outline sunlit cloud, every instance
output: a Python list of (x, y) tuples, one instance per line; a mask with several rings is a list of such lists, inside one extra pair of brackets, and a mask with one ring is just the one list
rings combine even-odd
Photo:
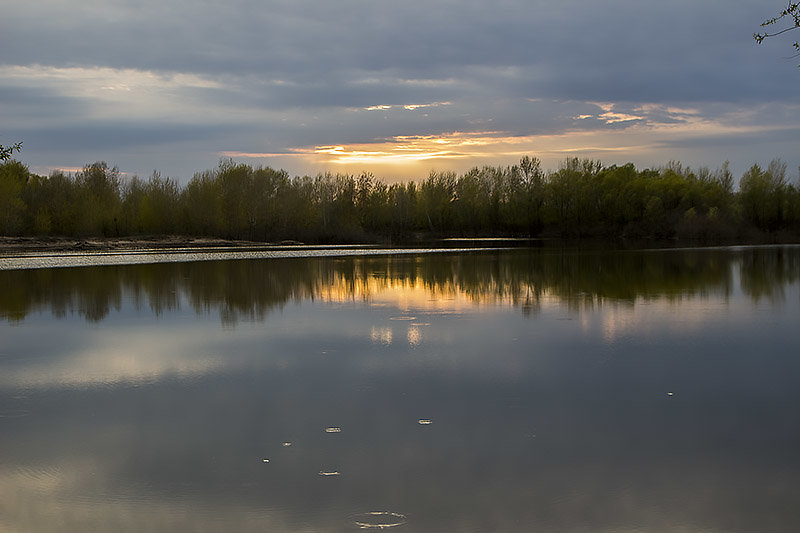
[[(282, 150), (219, 152), (224, 157), (255, 159), (273, 167), (296, 166), (321, 170), (335, 168), (339, 171), (358, 173), (367, 170), (390, 182), (397, 179), (421, 179), (432, 170), (465, 171), (474, 166), (515, 164), (524, 155), (532, 155), (541, 159), (545, 168), (555, 169), (567, 157), (592, 158), (608, 165), (632, 162), (638, 166), (656, 166), (693, 154), (706, 166), (720, 165), (727, 159), (736, 159), (738, 153), (724, 153), (719, 160), (709, 160), (703, 147), (737, 142), (751, 144), (750, 139), (791, 137), (797, 127), (789, 123), (767, 123), (752, 119), (760, 114), (775, 113), (772, 108), (759, 106), (747, 111), (736, 109), (726, 110), (710, 115), (693, 108), (660, 104), (627, 105), (587, 102), (574, 104), (573, 109), (584, 107), (584, 113), (575, 113), (569, 127), (538, 133), (522, 133), (517, 131), (482, 128), (476, 123), (476, 129), (389, 136), (357, 142), (288, 147)], [(800, 109), (785, 109), (788, 113), (800, 114)], [(390, 109), (385, 113), (402, 113), (403, 109)]]
[(602, 110), (602, 113), (594, 114), (583, 114), (574, 118), (577, 120), (582, 120), (594, 118), (597, 119), (606, 124), (612, 124), (639, 121), (643, 121), (647, 119), (643, 116), (620, 112), (614, 110), (615, 106), (613, 103), (592, 103)]
[[(639, 162), (658, 163), (657, 154), (672, 143), (695, 139), (704, 141), (734, 137), (756, 136), (790, 130), (789, 125), (767, 125), (743, 122), (727, 115), (708, 119), (692, 108), (678, 108), (654, 104), (638, 106), (629, 111), (618, 111), (613, 104), (602, 104), (597, 114), (577, 116), (575, 127), (556, 133), (522, 135), (507, 131), (456, 131), (437, 134), (403, 135), (367, 142), (295, 148), (290, 153), (303, 156), (322, 165), (350, 166), (357, 165), (399, 165), (425, 162), (450, 168), (463, 168), (491, 161), (495, 164), (508, 163), (525, 155), (535, 155), (552, 165), (563, 158), (575, 156), (597, 158), (609, 163)], [(607, 127), (581, 127), (581, 119), (594, 119)]]
[(372, 163), (395, 163), (424, 161), (436, 159), (464, 157), (464, 155), (448, 150), (433, 148), (437, 145), (435, 140), (427, 142), (421, 139), (408, 144), (398, 145), (391, 143), (380, 143), (364, 145), (338, 146), (326, 146), (316, 147), (313, 151), (314, 155), (323, 156), (323, 163), (342, 165), (357, 163), (367, 164)]
[(384, 111), (392, 109), (401, 109), (409, 111), (413, 111), (419, 109), (432, 108), (436, 107), (452, 105), (452, 102), (448, 102), (435, 102), (419, 104), (409, 104), (387, 105), (375, 105), (363, 108), (366, 111)]

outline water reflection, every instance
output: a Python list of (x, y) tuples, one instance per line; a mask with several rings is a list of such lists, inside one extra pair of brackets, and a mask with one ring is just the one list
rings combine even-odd
[(366, 528), (424, 532), (545, 531), (786, 532), (800, 529), (797, 513), (800, 433), (800, 341), (796, 329), (800, 315), (798, 247), (648, 252), (516, 251), (451, 255), (225, 262), (1, 272), (0, 373), (0, 530), (9, 532), (198, 531), (354, 532)]
[[(565, 302), (571, 310), (589, 309), (610, 301), (631, 304), (658, 299), (669, 301), (711, 294), (729, 296), (738, 276), (741, 290), (754, 300), (781, 301), (785, 284), (795, 282), (800, 275), (800, 247), (754, 248), (731, 250), (687, 250), (636, 252), (594, 252), (533, 250), (467, 254), (227, 261), (51, 269), (0, 271), (0, 317), (12, 323), (24, 321), (30, 313), (47, 310), (60, 319), (73, 313), (98, 323), (111, 312), (119, 310), (124, 297), (157, 315), (186, 306), (199, 314), (217, 313), (224, 324), (232, 326), (243, 320), (262, 321), (272, 311), (292, 302), (319, 300), (334, 302), (363, 301), (376, 306), (391, 305), (403, 309), (420, 309), (453, 312), (479, 304), (509, 303), (527, 315), (539, 312), (547, 301)], [(389, 331), (375, 331), (375, 338), (391, 342)], [(413, 320), (413, 316), (396, 316), (393, 320)]]

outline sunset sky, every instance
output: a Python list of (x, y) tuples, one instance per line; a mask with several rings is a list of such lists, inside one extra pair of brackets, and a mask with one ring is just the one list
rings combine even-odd
[(200, 0), (3, 0), (0, 18), (0, 144), (24, 143), (19, 159), (41, 174), (56, 168), (74, 170), (100, 159), (130, 175), (148, 176), (155, 170), (184, 183), (196, 172), (215, 167), (220, 158), (285, 169), (292, 175), (369, 171), (388, 181), (425, 178), (429, 171), (515, 163), (524, 155), (538, 156), (549, 169), (567, 157), (595, 158), (608, 165), (633, 162), (640, 168), (660, 166), (672, 160), (715, 169), (728, 159), (737, 178), (748, 166), (780, 157), (789, 165), (789, 180), (797, 181), (800, 159), (800, 62), (790, 45), (799, 35), (783, 35), (757, 46), (752, 37), (760, 22), (786, 6), (784, 0), (491, 0), (229, 0), (223, 3)]

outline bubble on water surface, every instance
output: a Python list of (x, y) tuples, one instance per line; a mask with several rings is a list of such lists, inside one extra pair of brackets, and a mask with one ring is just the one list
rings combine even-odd
[(359, 528), (366, 529), (380, 529), (396, 527), (405, 524), (407, 520), (405, 515), (401, 513), (385, 511), (376, 511), (357, 514), (352, 517), (353, 521)]

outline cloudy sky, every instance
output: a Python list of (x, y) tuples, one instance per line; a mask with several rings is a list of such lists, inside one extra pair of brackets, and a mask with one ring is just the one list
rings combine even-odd
[(784, 0), (230, 0), (221, 3), (203, 0), (4, 0), (0, 20), (0, 144), (25, 143), (19, 158), (40, 174), (58, 168), (71, 170), (101, 159), (127, 173), (146, 176), (157, 170), (184, 183), (196, 172), (215, 167), (221, 157), (288, 170), (290, 174), (370, 171), (383, 179), (424, 178), (431, 169), (462, 171), (476, 165), (510, 164), (525, 154), (539, 156), (550, 169), (568, 156), (591, 157), (610, 165), (634, 162), (640, 169), (679, 160), (688, 165), (716, 168), (728, 159), (737, 176), (753, 163), (765, 164), (778, 156), (788, 163), (790, 179), (797, 180), (800, 147), (800, 60), (791, 57), (794, 34), (756, 45), (752, 38), (761, 21), (782, 9)]

